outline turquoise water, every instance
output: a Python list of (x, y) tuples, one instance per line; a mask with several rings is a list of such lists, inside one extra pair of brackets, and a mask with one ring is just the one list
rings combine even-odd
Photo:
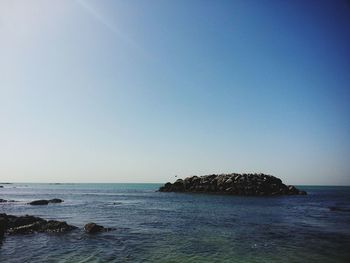
[[(0, 189), (0, 198), (17, 200), (21, 202), (0, 204), (0, 213), (4, 213), (20, 215), (29, 214), (49, 219), (63, 220), (82, 228), (84, 224), (92, 221), (107, 227), (116, 227), (116, 231), (92, 235), (87, 235), (80, 229), (67, 234), (36, 234), (21, 236), (7, 236), (0, 249), (0, 262), (318, 262), (350, 262), (350, 187), (327, 187), (305, 186), (299, 187), (308, 192), (308, 196), (256, 197), (243, 197), (197, 194), (163, 193), (155, 192), (160, 185), (155, 184), (12, 184)], [(27, 202), (36, 199), (49, 199), (61, 198), (66, 201), (61, 204), (51, 204), (47, 206), (28, 206)], [(332, 211), (329, 207), (341, 208), (340, 211)]]

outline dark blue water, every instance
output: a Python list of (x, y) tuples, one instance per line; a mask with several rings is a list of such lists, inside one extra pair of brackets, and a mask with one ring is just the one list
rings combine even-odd
[[(0, 262), (318, 262), (350, 262), (350, 187), (299, 187), (308, 192), (308, 196), (256, 197), (246, 197), (154, 192), (160, 186), (156, 184), (65, 184), (61, 185), (39, 184), (12, 184), (0, 189), (0, 198), (17, 200), (21, 202), (0, 204), (0, 213), (20, 215), (28, 214), (50, 219), (63, 220), (80, 227), (91, 221), (109, 227), (114, 227), (118, 230), (96, 235), (87, 235), (80, 229), (67, 234), (34, 234), (22, 236), (7, 236), (0, 249)], [(35, 199), (49, 199), (61, 198), (66, 201), (61, 204), (51, 204), (47, 206), (30, 206), (25, 203)], [(331, 211), (328, 207), (337, 207), (342, 211)]]

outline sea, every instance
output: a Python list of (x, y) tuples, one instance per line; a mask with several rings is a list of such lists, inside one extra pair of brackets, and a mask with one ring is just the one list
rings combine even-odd
[[(40, 233), (24, 235), (6, 236), (0, 246), (0, 262), (70, 262), (74, 263), (93, 262), (253, 262), (261, 263), (282, 262), (308, 263), (337, 262), (350, 263), (350, 187), (328, 186), (297, 186), (301, 189), (307, 191), (308, 195), (304, 196), (245, 197), (207, 194), (171, 193), (156, 192), (161, 184), (114, 184), (7, 184), (0, 188), (0, 198), (19, 201), (12, 203), (0, 203), (0, 213), (19, 215), (29, 214), (44, 218), (65, 221), (80, 228), (69, 233), (53, 234)], [(90, 221), (116, 230), (93, 235), (84, 233), (83, 226)], [(32, 206), (27, 204), (31, 200), (61, 198), (64, 203), (42, 206)]]

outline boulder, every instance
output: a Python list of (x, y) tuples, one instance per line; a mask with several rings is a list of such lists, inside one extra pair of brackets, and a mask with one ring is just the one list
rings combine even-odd
[(178, 179), (174, 184), (173, 183), (171, 187), (172, 191), (174, 191), (181, 192), (185, 190), (185, 185), (183, 180), (182, 179)]
[(226, 180), (225, 183), (227, 185), (231, 185), (233, 182), (234, 181), (230, 178)]
[(172, 185), (170, 182), (167, 182), (164, 186), (159, 189), (159, 191), (164, 192), (170, 191), (170, 189)]
[(100, 232), (105, 232), (113, 230), (112, 228), (106, 228), (102, 226), (92, 222), (88, 223), (84, 226), (84, 228), (85, 232), (91, 234), (92, 234)]
[(179, 179), (172, 184), (168, 182), (163, 186), (159, 188), (159, 192), (195, 192), (223, 194), (238, 195), (268, 196), (289, 195), (306, 195), (306, 192), (298, 189), (294, 186), (287, 186), (283, 184), (281, 179), (273, 176), (260, 173), (258, 174), (239, 174), (234, 173), (230, 174), (223, 174), (217, 175), (213, 174), (199, 177), (197, 176), (187, 177), (185, 180)]

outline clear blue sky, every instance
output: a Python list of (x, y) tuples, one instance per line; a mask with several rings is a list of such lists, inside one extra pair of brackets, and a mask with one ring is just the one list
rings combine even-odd
[(41, 182), (163, 182), (195, 174), (239, 172), (262, 172), (272, 174), (291, 184), (350, 184), (350, 5), (348, 1), (193, 1), (88, 1), (24, 1), (2, 0), (0, 6), (0, 181)]

